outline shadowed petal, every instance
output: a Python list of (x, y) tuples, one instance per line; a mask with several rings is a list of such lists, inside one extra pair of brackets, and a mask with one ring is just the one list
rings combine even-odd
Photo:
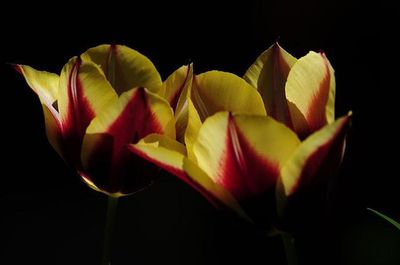
[(275, 43), (260, 55), (253, 64), (247, 71), (244, 76), (245, 80), (259, 91), (263, 99), (268, 115), (285, 124), (290, 127), (292, 126), (285, 93), (285, 86), (288, 74), (292, 66), (297, 60), (283, 49), (278, 43)]

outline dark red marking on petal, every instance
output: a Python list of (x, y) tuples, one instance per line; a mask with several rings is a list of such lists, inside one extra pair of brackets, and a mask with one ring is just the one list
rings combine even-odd
[(144, 152), (138, 149), (133, 146), (129, 146), (129, 150), (139, 156), (156, 165), (162, 169), (175, 176), (193, 188), (201, 194), (211, 203), (215, 206), (217, 207), (220, 203), (218, 199), (217, 199), (208, 191), (202, 186), (189, 177), (183, 169), (180, 169), (172, 166), (168, 164), (164, 163), (149, 156)]
[[(88, 164), (86, 174), (95, 185), (99, 185), (100, 188), (112, 193), (118, 192), (131, 193), (139, 190), (150, 183), (156, 177), (159, 170), (156, 166), (142, 158), (132, 153), (128, 150), (129, 144), (138, 142), (142, 138), (152, 133), (163, 133), (162, 127), (150, 107), (147, 96), (144, 88), (136, 88), (127, 104), (123, 110), (113, 123), (109, 126), (105, 133), (99, 134), (94, 141), (95, 150), (92, 151)], [(86, 136), (90, 138), (95, 136)]]
[(263, 159), (248, 142), (235, 123), (233, 116), (230, 113), (229, 118), (227, 131), (226, 148), (225, 153), (221, 164), (221, 168), (217, 181), (237, 198), (240, 199), (247, 199), (256, 196), (258, 196), (267, 191), (273, 189), (278, 178), (279, 172), (279, 166), (270, 161)]
[(12, 66), (18, 73), (23, 75), (23, 71), (21, 66), (18, 64), (12, 64)]
[(347, 132), (350, 126), (350, 116), (346, 116), (341, 122), (341, 123), (333, 137), (326, 142), (317, 149), (315, 151), (307, 160), (303, 169), (301, 175), (297, 184), (294, 188), (294, 190), (301, 188), (310, 186), (314, 184), (315, 182), (320, 181), (324, 178), (327, 178), (335, 172), (340, 164), (343, 156), (344, 151)]
[(327, 124), (325, 108), (328, 101), (330, 89), (330, 85), (331, 79), (328, 62), (323, 52), (319, 54), (324, 58), (325, 73), (324, 77), (321, 82), (317, 91), (312, 98), (311, 103), (306, 114), (305, 114), (307, 122), (309, 129), (309, 133), (315, 132)]
[(128, 151), (128, 149), (121, 147), (118, 154), (119, 160), (115, 165), (114, 153), (115, 147), (115, 139), (112, 135), (105, 133), (98, 134), (86, 135), (86, 141), (92, 141), (94, 145), (91, 155), (85, 166), (85, 169), (80, 172), (83, 176), (93, 182), (101, 190), (111, 193), (117, 193), (128, 194), (136, 192), (151, 184), (152, 182), (159, 174), (160, 169), (153, 164), (142, 158)]
[(93, 118), (95, 114), (89, 102), (84, 94), (82, 84), (79, 78), (79, 69), (82, 61), (78, 58), (72, 68), (68, 76), (67, 93), (68, 98), (66, 119), (62, 121), (63, 133), (67, 158), (74, 166), (80, 167), (80, 155), (82, 142), (86, 129)]
[(173, 110), (175, 111), (177, 106), (178, 101), (182, 91), (188, 81), (189, 75), (191, 69), (191, 65), (189, 64), (187, 68), (186, 76), (183, 83), (181, 84), (179, 88), (172, 97), (170, 104)]
[(293, 126), (289, 111), (288, 104), (286, 99), (285, 88), (287, 77), (290, 71), (290, 67), (284, 59), (283, 57), (278, 42), (273, 46), (272, 55), (272, 61), (271, 59), (272, 67), (272, 95), (271, 100), (268, 100), (268, 104), (267, 109), (268, 114), (276, 119), (281, 122), (287, 125), (288, 127), (293, 128)]

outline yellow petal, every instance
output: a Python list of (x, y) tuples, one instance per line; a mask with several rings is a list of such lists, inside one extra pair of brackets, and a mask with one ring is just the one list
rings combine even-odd
[(335, 78), (333, 69), (325, 55), (322, 53), (309, 52), (307, 55), (299, 59), (293, 66), (288, 76), (285, 89), (294, 128), (299, 135), (303, 137), (308, 135), (313, 132), (334, 121)]
[(192, 101), (197, 110), (202, 121), (219, 111), (230, 111), (239, 113), (243, 113), (261, 115), (266, 115), (266, 113), (262, 99), (257, 90), (250, 85), (243, 79), (233, 74), (219, 71), (210, 71), (196, 76), (194, 82), (191, 94)]
[(249, 219), (239, 205), (234, 197), (220, 185), (212, 181), (201, 169), (197, 167), (195, 163), (186, 158), (186, 154), (185, 147), (177, 141), (165, 136), (157, 134), (153, 134), (146, 137), (137, 143), (129, 146), (130, 151), (139, 156), (153, 163), (163, 169), (176, 176), (203, 195), (207, 199), (216, 206), (223, 204), (237, 212), (238, 214), (246, 219)]
[(152, 133), (156, 133), (163, 134), (173, 139), (175, 138), (175, 126), (173, 112), (166, 100), (144, 88), (138, 87), (123, 93), (115, 104), (110, 105), (95, 117), (88, 127), (83, 141), (81, 157), (83, 169), (83, 176), (88, 179), (100, 189), (111, 194), (131, 194), (150, 184), (157, 175), (158, 168), (138, 156), (133, 155), (128, 149), (130, 143), (136, 143), (141, 139)]
[(183, 167), (189, 178), (192, 182), (194, 187), (200, 192), (212, 203), (217, 207), (221, 203), (231, 209), (244, 219), (252, 222), (251, 218), (246, 214), (232, 194), (228, 191), (221, 185), (215, 182), (200, 168), (192, 161), (184, 157)]
[(306, 187), (317, 181), (318, 178), (325, 177), (333, 172), (340, 163), (344, 152), (346, 134), (349, 127), (351, 114), (351, 113), (337, 120), (333, 123), (324, 127), (310, 136), (304, 141), (299, 146), (281, 170), (281, 179), (286, 197), (292, 194), (298, 189)]
[(221, 185), (236, 197), (241, 199), (255, 196), (267, 191), (273, 189), (280, 173), (280, 169), (298, 145), (299, 141), (297, 137), (289, 128), (269, 117), (263, 116), (238, 114), (232, 115), (226, 112), (220, 112), (207, 119), (201, 128), (199, 132), (197, 140), (193, 147), (193, 153), (200, 168), (217, 183)]
[(38, 96), (41, 102), (45, 121), (45, 125), (47, 137), (50, 143), (60, 156), (64, 158), (63, 150), (62, 145), (62, 128), (59, 113), (53, 105), (58, 98), (58, 94), (59, 76), (55, 74), (43, 71), (39, 71), (29, 66), (23, 65), (17, 65), (16, 68), (24, 77), (26, 81), (31, 88)]
[(100, 68), (92, 62), (83, 62), (74, 56), (63, 68), (60, 77), (58, 96), (58, 108), (61, 118), (63, 137), (66, 144), (65, 149), (66, 160), (73, 165), (80, 168), (80, 160), (81, 146), (86, 129), (93, 118), (100, 112), (109, 105), (117, 101), (117, 95), (114, 90), (106, 79)]
[(59, 76), (56, 74), (44, 71), (39, 71), (29, 66), (25, 65), (16, 65), (17, 71), (21, 73), (30, 87), (38, 96), (43, 104), (50, 106), (57, 100), (58, 94)]
[(118, 94), (120, 94), (130, 89), (137, 87), (144, 87), (156, 93), (160, 88), (162, 83), (161, 78), (153, 63), (145, 56), (138, 52), (128, 47), (121, 45), (106, 45), (104, 44), (90, 49), (81, 55), (82, 60), (86, 61), (89, 60), (100, 66), (107, 78)]
[(288, 74), (292, 66), (297, 60), (297, 59), (284, 50), (278, 43), (275, 43), (260, 55), (247, 71), (244, 76), (244, 79), (251, 85), (256, 88), (260, 93), (264, 102), (268, 115), (285, 124), (290, 126), (290, 117), (285, 92), (285, 86)]
[(159, 94), (166, 99), (174, 110), (177, 108), (178, 100), (182, 94), (182, 91), (187, 90), (187, 87), (191, 84), (193, 77), (193, 67), (191, 63), (190, 65), (181, 67), (175, 71), (168, 77), (166, 81), (164, 81), (160, 90)]
[(178, 142), (164, 135), (156, 134), (150, 134), (135, 144), (131, 144), (129, 147), (130, 151), (139, 156), (153, 163), (163, 169), (178, 177), (187, 183), (187, 177), (183, 170), (183, 160), (186, 155), (186, 151), (185, 146)]

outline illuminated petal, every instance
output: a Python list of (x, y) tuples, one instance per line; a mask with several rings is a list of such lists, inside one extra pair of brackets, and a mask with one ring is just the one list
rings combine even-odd
[(207, 119), (200, 130), (198, 136), (197, 142), (194, 144), (193, 151), (196, 161), (201, 169), (216, 182), (232, 193), (238, 199), (244, 199), (256, 196), (274, 188), (279, 175), (280, 169), (298, 145), (299, 141), (297, 137), (292, 131), (282, 124), (269, 117), (264, 116), (246, 115), (232, 115), (226, 112), (221, 112)]
[(180, 143), (165, 136), (156, 134), (153, 134), (146, 137), (137, 143), (130, 145), (129, 149), (135, 154), (142, 157), (174, 175), (189, 185), (200, 193), (215, 206), (223, 204), (236, 211), (238, 214), (247, 219), (248, 218), (232, 195), (228, 192), (220, 185), (213, 182), (211, 178), (206, 175), (195, 163), (187, 159), (185, 147)]
[(197, 165), (192, 161), (184, 157), (183, 169), (187, 174), (191, 181), (192, 185), (199, 191), (213, 204), (218, 207), (221, 203), (226, 206), (235, 211), (238, 215), (251, 222), (252, 222), (251, 218), (246, 214), (232, 194), (227, 190), (220, 184), (214, 181)]
[(193, 77), (193, 68), (191, 63), (190, 65), (181, 67), (171, 74), (167, 79), (162, 85), (161, 89), (159, 94), (166, 99), (174, 110), (177, 108), (178, 101), (183, 91), (188, 89), (186, 88), (191, 84)]
[(210, 72), (203, 73), (195, 77), (193, 87), (191, 93), (191, 98), (193, 103), (197, 110), (202, 121), (219, 111), (228, 111), (242, 113), (261, 115), (266, 115), (266, 113), (262, 99), (257, 90), (250, 85), (243, 79), (233, 74), (219, 71), (208, 71)]
[(90, 49), (81, 55), (82, 60), (89, 60), (100, 66), (107, 78), (118, 94), (120, 94), (130, 89), (137, 87), (144, 87), (156, 93), (160, 88), (161, 84), (161, 78), (153, 63), (145, 56), (138, 52), (128, 47), (121, 45), (100, 45)]
[(60, 116), (58, 112), (53, 105), (56, 100), (57, 100), (58, 94), (59, 76), (55, 74), (43, 71), (36, 70), (29, 66), (23, 65), (16, 65), (16, 70), (21, 73), (24, 77), (26, 81), (31, 88), (38, 96), (42, 104), (43, 112), (45, 120), (46, 132), (49, 141), (53, 148), (57, 151), (59, 155), (63, 157), (62, 148), (62, 129), (60, 121)]
[(57, 99), (58, 91), (59, 80), (59, 76), (56, 74), (44, 71), (39, 71), (29, 66), (25, 65), (16, 65), (15, 67), (17, 71), (21, 73), (30, 87), (38, 96), (43, 104), (50, 107)]
[(293, 66), (288, 76), (285, 89), (291, 115), (293, 126), (296, 131), (302, 138), (330, 123), (334, 121), (335, 78), (333, 69), (324, 53), (319, 53), (311, 52), (299, 59)]
[(149, 134), (156, 133), (164, 134), (169, 137), (175, 138), (175, 132), (173, 112), (169, 105), (165, 100), (143, 88), (136, 88), (123, 93), (120, 97), (117, 103), (109, 106), (93, 120), (87, 129), (82, 148), (82, 161), (84, 175), (100, 189), (112, 194), (127, 194), (132, 193), (148, 185), (157, 175), (158, 169), (153, 165), (147, 161), (129, 152), (128, 147), (130, 143), (136, 143), (142, 138)]
[(129, 149), (135, 154), (144, 158), (183, 180), (187, 183), (187, 178), (185, 173), (183, 170), (183, 160), (186, 155), (186, 150), (184, 145), (164, 135), (156, 134), (152, 134), (142, 139), (136, 144), (130, 144)]
[(285, 195), (289, 196), (299, 189), (310, 185), (318, 179), (322, 177), (326, 177), (334, 171), (340, 163), (344, 152), (346, 135), (349, 127), (351, 114), (349, 114), (339, 119), (332, 124), (326, 126), (314, 133), (305, 140), (300, 145), (282, 169), (281, 178), (283, 184)]
[(117, 99), (117, 95), (98, 66), (90, 62), (83, 62), (79, 59), (74, 57), (65, 65), (61, 73), (58, 94), (58, 109), (60, 114), (64, 140), (66, 143), (66, 152), (67, 160), (71, 161), (76, 166), (80, 165), (79, 160), (82, 140), (87, 127), (93, 118), (108, 105), (114, 103)]
[(251, 85), (256, 88), (260, 93), (264, 102), (267, 113), (278, 121), (282, 122), (288, 126), (291, 126), (291, 122), (285, 92), (285, 86), (288, 74), (292, 66), (297, 60), (283, 49), (277, 42), (260, 55), (253, 64), (247, 71), (244, 76), (244, 79)]

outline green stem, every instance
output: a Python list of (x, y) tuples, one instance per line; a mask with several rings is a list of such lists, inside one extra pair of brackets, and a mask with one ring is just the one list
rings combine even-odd
[(295, 245), (294, 239), (289, 233), (281, 232), (281, 236), (285, 250), (286, 256), (287, 261), (288, 265), (297, 265), (298, 263)]
[(106, 222), (104, 238), (103, 253), (102, 265), (109, 265), (111, 264), (112, 242), (114, 226), (118, 199), (117, 197), (109, 196), (108, 197), (108, 204)]

